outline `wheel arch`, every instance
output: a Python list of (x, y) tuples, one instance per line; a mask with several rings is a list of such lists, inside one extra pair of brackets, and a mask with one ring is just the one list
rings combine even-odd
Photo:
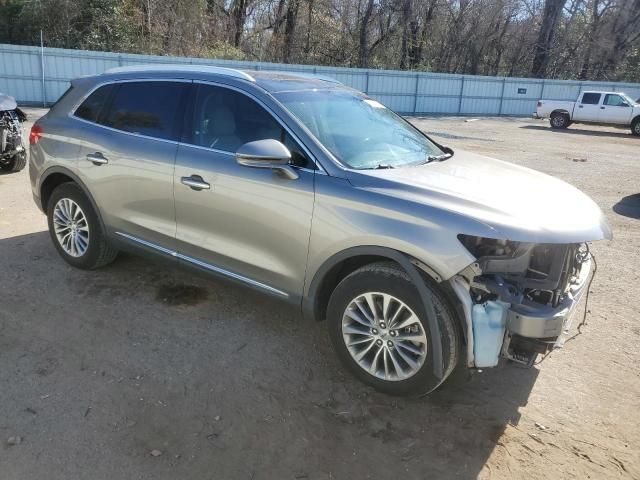
[(97, 216), (102, 228), (105, 226), (99, 209), (92, 195), (89, 190), (76, 174), (66, 168), (58, 166), (54, 166), (46, 170), (41, 177), (38, 189), (40, 197), (40, 203), (41, 209), (46, 215), (49, 200), (55, 188), (64, 183), (74, 183), (80, 187), (88, 199)]
[(570, 114), (568, 110), (564, 109), (554, 109), (550, 114), (550, 116), (556, 114), (565, 114), (570, 116)]
[[(360, 246), (346, 249), (331, 256), (318, 269), (309, 283), (303, 298), (302, 309), (304, 317), (319, 321), (324, 320), (326, 313), (326, 307), (331, 294), (339, 282), (349, 274), (362, 266), (379, 261), (392, 261), (396, 263), (408, 274), (418, 290), (428, 315), (427, 319), (431, 335), (435, 338), (440, 338), (440, 330), (433, 305), (430, 300), (431, 294), (426, 287), (424, 281), (424, 274), (436, 282), (441, 282), (440, 276), (432, 269), (402, 252), (387, 247), (373, 246)], [(440, 378), (444, 375), (442, 348), (439, 342), (434, 342), (433, 355), (434, 374)]]

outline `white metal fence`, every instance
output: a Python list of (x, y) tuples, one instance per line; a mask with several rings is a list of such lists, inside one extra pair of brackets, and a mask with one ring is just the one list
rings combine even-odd
[(640, 97), (640, 83), (588, 82), (497, 77), (366, 69), (346, 68), (193, 58), (126, 54), (0, 44), (0, 91), (12, 95), (22, 104), (40, 105), (53, 103), (67, 89), (69, 80), (78, 76), (101, 73), (108, 68), (138, 64), (169, 63), (213, 65), (256, 70), (270, 70), (312, 73), (333, 77), (345, 84), (364, 92), (396, 111), (404, 114), (529, 115), (535, 110), (536, 101), (541, 98), (559, 100), (575, 100), (581, 90), (595, 89), (625, 92), (635, 99)]

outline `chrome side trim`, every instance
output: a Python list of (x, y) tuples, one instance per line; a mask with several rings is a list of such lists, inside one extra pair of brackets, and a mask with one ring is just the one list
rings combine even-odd
[(122, 232), (116, 231), (116, 234), (131, 241), (154, 249), (166, 254), (188, 262), (211, 271), (261, 289), (286, 298), (290, 296), (287, 293), (265, 284), (219, 267), (202, 261), (163, 247), (131, 235)]
[(116, 231), (116, 234), (134, 242), (157, 250), (170, 256), (177, 257), (177, 252), (163, 247), (131, 235), (122, 232)]
[(183, 254), (177, 253), (177, 257), (182, 260), (184, 260), (201, 267), (234, 279), (253, 286), (263, 289), (280, 296), (286, 297), (290, 296), (288, 294), (275, 288), (257, 281), (232, 272), (185, 255)]

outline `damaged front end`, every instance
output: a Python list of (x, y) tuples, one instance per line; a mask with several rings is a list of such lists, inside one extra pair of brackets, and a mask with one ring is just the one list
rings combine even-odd
[(574, 311), (582, 295), (587, 289), (592, 270), (592, 259), (587, 243), (556, 244), (528, 243), (460, 235), (459, 240), (477, 260), (449, 281), (462, 304), (467, 324), (467, 366), (476, 368), (496, 366), (500, 356), (528, 366), (533, 365), (537, 356), (562, 346)]

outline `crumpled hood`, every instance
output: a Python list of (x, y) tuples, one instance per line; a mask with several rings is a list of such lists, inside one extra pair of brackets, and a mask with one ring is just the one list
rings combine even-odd
[(5, 111), (14, 110), (17, 108), (17, 104), (14, 97), (4, 94), (0, 92), (0, 111)]
[(440, 162), (432, 162), (421, 166), (391, 169), (349, 171), (349, 179), (354, 186), (428, 205), (437, 209), (456, 213), (480, 222), (496, 230), (496, 234), (505, 239), (541, 243), (576, 243), (611, 238), (611, 231), (599, 207), (584, 193), (563, 181), (542, 173), (510, 163), (464, 151), (457, 150), (453, 158)]

